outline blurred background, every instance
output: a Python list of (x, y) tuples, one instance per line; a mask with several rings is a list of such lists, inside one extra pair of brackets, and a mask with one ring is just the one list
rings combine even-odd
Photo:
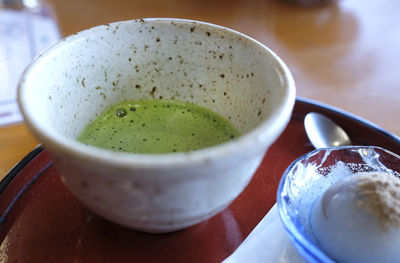
[[(400, 136), (400, 75), (398, 64), (400, 60), (400, 2), (396, 0), (367, 1), (363, 0), (285, 0), (103, 0), (50, 0), (46, 1), (32, 0), (17, 1), (3, 0), (0, 10), (0, 34), (0, 64), (0, 84), (0, 100), (5, 100), (5, 89), (11, 90), (10, 96), (15, 98), (15, 87), (4, 87), (5, 75), (4, 64), (12, 59), (5, 48), (4, 32), (14, 24), (5, 26), (4, 10), (14, 9), (25, 14), (25, 26), (32, 28), (32, 21), (39, 17), (44, 20), (41, 26), (36, 26), (34, 34), (42, 34), (42, 45), (37, 45), (32, 53), (36, 53), (58, 39), (100, 24), (146, 17), (169, 17), (199, 20), (225, 26), (249, 35), (275, 51), (286, 63), (293, 74), (297, 88), (297, 95), (331, 105), (352, 113), (370, 121), (395, 134)], [(13, 121), (14, 125), (4, 125), (0, 130), (0, 137), (5, 138), (0, 146), (0, 150), (8, 150), (9, 156), (0, 158), (0, 172), (5, 172), (37, 144), (23, 124), (17, 124), (22, 120), (17, 118)], [(30, 54), (24, 63), (31, 59)], [(21, 58), (14, 59), (22, 62)], [(19, 148), (13, 153), (15, 147)]]

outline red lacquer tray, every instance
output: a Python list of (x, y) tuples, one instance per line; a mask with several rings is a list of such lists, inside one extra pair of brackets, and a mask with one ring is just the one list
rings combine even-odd
[(303, 125), (303, 118), (307, 112), (316, 111), (327, 115), (344, 128), (352, 138), (353, 144), (362, 145), (374, 145), (383, 147), (398, 154), (400, 153), (400, 139), (365, 121), (341, 111), (302, 99), (297, 99), (292, 119), (283, 134), (270, 149), (249, 185), (241, 195), (226, 209), (212, 218), (187, 229), (167, 234), (148, 234), (127, 229), (112, 223), (94, 214), (82, 205), (63, 184), (46, 151), (39, 147), (23, 159), (0, 183), (0, 262), (83, 262), (87, 263), (112, 262), (219, 262), (231, 254), (236, 249), (274, 204), (277, 187), (282, 174), (288, 165), (297, 158), (313, 149), (306, 136)]

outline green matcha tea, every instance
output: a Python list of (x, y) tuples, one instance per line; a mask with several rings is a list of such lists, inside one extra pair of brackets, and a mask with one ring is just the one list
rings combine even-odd
[(144, 100), (127, 101), (121, 102), (110, 107), (85, 128), (82, 133), (78, 136), (77, 140), (86, 144), (115, 151), (138, 153), (161, 153), (186, 152), (203, 148), (223, 143), (237, 138), (240, 134), (230, 122), (217, 114), (208, 109), (191, 103), (178, 101), (164, 100), (142, 99)]

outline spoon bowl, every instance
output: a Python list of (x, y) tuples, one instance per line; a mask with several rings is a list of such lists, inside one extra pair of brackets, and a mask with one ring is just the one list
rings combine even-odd
[(307, 135), (313, 146), (317, 149), (322, 148), (333, 147), (346, 146), (351, 145), (351, 141), (349, 137), (345, 131), (338, 125), (330, 119), (323, 115), (315, 112), (312, 112), (307, 114), (304, 120), (304, 124)]

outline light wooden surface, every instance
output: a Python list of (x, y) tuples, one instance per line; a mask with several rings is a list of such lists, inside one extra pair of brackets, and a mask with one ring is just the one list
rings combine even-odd
[[(297, 88), (297, 95), (326, 103), (343, 109), (375, 123), (390, 132), (400, 136), (400, 0), (367, 1), (363, 0), (341, 0), (338, 4), (315, 8), (302, 8), (289, 5), (279, 1), (269, 0), (136, 0), (48, 0), (55, 12), (62, 34), (66, 36), (90, 27), (111, 22), (146, 17), (173, 17), (200, 20), (232, 28), (255, 38), (275, 51), (287, 64), (294, 76)], [(30, 134), (23, 124), (0, 129), (0, 178), (38, 143)]]
[(34, 138), (30, 134), (28, 130), (25, 125), (16, 125), (0, 129), (0, 179), (4, 177), (13, 166), (28, 153), (38, 144), (38, 141)]

